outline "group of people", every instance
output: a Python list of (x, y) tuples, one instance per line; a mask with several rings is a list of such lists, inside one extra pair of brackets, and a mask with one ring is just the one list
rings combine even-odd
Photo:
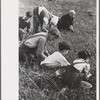
[(59, 17), (51, 13), (43, 6), (37, 6), (39, 7), (35, 7), (33, 10), (33, 15), (31, 11), (26, 12), (26, 15), (24, 16), (19, 17), (19, 39), (21, 42), (25, 35), (25, 29), (27, 29), (26, 32), (30, 32), (31, 31), (30, 29), (31, 27), (30, 18), (33, 17), (33, 34), (43, 31), (44, 32), (48, 32), (49, 29), (53, 27), (56, 27), (59, 31), (61, 30), (74, 31), (73, 25), (74, 23), (75, 12), (74, 10), (70, 10), (69, 13), (66, 14), (61, 17)]
[[(72, 31), (74, 31), (73, 25), (74, 23), (75, 12), (74, 10), (70, 10), (69, 13), (66, 14), (61, 17), (56, 16), (48, 11), (44, 6), (38, 6), (33, 9), (33, 15), (30, 11), (26, 12), (26, 15), (22, 17), (19, 17), (19, 41), (22, 41), (21, 45), (19, 47), (19, 62), (24, 62), (26, 61), (31, 62), (29, 61), (36, 59), (34, 58), (38, 58), (40, 66), (40, 69), (46, 67), (44, 68), (53, 69), (51, 70), (57, 69), (55, 72), (56, 78), (57, 76), (59, 80), (61, 78), (60, 75), (60, 70), (63, 68), (65, 68), (67, 72), (68, 73), (65, 75), (63, 73), (63, 76), (65, 76), (67, 75), (67, 79), (63, 79), (62, 78), (62, 82), (67, 84), (67, 85), (72, 83), (77, 84), (78, 88), (82, 83), (82, 78), (79, 77), (83, 76), (82, 77), (84, 76), (87, 81), (91, 75), (89, 72), (90, 70), (90, 66), (89, 61), (90, 55), (88, 51), (87, 50), (83, 50), (78, 52), (78, 58), (72, 62), (74, 63), (72, 64), (71, 64), (67, 61), (65, 57), (71, 49), (70, 45), (68, 44), (64, 41), (59, 42), (59, 46), (58, 44), (59, 50), (54, 52), (53, 54), (49, 54), (48, 50), (47, 49), (47, 45), (48, 41), (53, 41), (51, 40), (57, 39), (61, 36), (60, 33), (61, 30)], [(32, 35), (25, 39), (25, 33), (27, 32), (31, 32), (30, 27), (31, 23), (30, 22), (30, 18), (33, 17), (33, 30)], [(88, 83), (87, 83), (90, 88), (92, 87), (92, 85)], [(25, 31), (26, 28), (26, 32)], [(64, 81), (66, 80), (66, 82)]]

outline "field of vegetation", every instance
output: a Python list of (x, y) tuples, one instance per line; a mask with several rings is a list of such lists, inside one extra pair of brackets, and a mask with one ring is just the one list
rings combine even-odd
[[(39, 5), (44, 5), (48, 10), (54, 14), (59, 16), (59, 17), (67, 13), (68, 13), (69, 10), (74, 9), (76, 12), (75, 22), (74, 26), (75, 32), (71, 32), (63, 31), (61, 33), (61, 38), (48, 43), (48, 50), (51, 54), (52, 53), (57, 50), (58, 50), (58, 43), (63, 40), (70, 44), (71, 46), (71, 50), (67, 56), (66, 57), (66, 58), (70, 63), (74, 62), (72, 61), (77, 58), (77, 52), (83, 49), (88, 49), (92, 55), (91, 59), (90, 60), (91, 69), (90, 71), (92, 74), (92, 83), (93, 87), (90, 89), (84, 90), (80, 88), (75, 90), (66, 89), (66, 90), (63, 94), (62, 92), (57, 86), (50, 76), (46, 73), (45, 72), (39, 73), (39, 67), (37, 63), (33, 63), (33, 65), (29, 66), (27, 62), (19, 64), (19, 100), (96, 100), (96, 0), (57, 0), (50, 2), (47, 0), (19, 0), (19, 15), (24, 15), (26, 11), (30, 10), (32, 11), (34, 7), (38, 6)], [(37, 81), (40, 80), (41, 79), (41, 86), (40, 88), (37, 84)], [(32, 24), (32, 20), (31, 18), (31, 22)]]

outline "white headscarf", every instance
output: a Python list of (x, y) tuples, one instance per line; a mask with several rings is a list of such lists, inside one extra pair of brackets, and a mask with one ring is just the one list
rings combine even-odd
[(74, 10), (70, 10), (69, 13), (73, 13), (75, 16), (75, 11)]

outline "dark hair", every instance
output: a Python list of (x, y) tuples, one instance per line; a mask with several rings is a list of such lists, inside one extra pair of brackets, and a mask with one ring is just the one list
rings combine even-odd
[(59, 43), (59, 49), (60, 51), (65, 50), (70, 50), (70, 46), (65, 42), (63, 41)]
[(26, 14), (27, 17), (32, 17), (32, 15), (31, 11), (27, 11)]
[(90, 53), (86, 50), (81, 50), (83, 51), (78, 52), (78, 57), (84, 59), (90, 58), (91, 57)]

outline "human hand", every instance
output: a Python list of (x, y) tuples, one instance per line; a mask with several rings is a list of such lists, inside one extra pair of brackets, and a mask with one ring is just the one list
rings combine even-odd
[(70, 29), (73, 33), (74, 31), (74, 29), (72, 25), (71, 24)]

